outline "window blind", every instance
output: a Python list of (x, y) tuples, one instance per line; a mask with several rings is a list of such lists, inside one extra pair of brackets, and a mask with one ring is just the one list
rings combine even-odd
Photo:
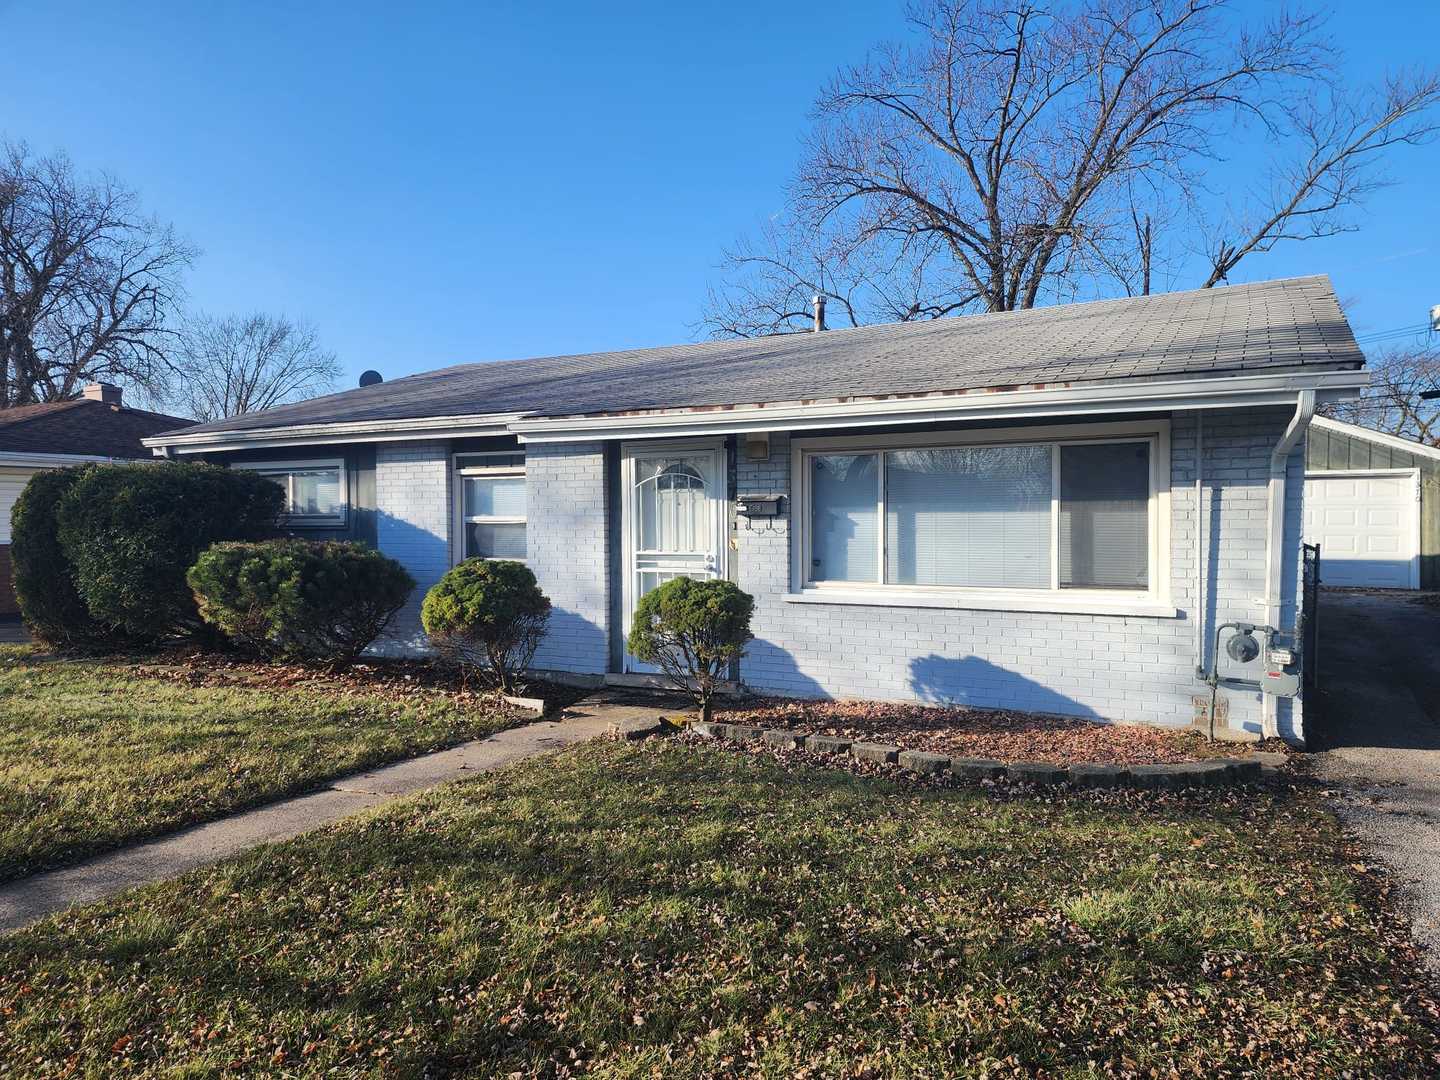
[(1050, 588), (1052, 468), (1051, 449), (1048, 445), (888, 451), (885, 462), (886, 576), (887, 583), (979, 587)]
[(1058, 530), (1059, 582), (1061, 588), (1148, 589), (1148, 575), (1150, 467), (1148, 445), (1143, 442), (1062, 446), (1060, 450), (1060, 498)]
[(810, 458), (811, 508), (811, 581), (877, 582), (878, 578), (879, 553), (878, 512), (878, 456), (872, 453), (859, 455), (817, 455)]

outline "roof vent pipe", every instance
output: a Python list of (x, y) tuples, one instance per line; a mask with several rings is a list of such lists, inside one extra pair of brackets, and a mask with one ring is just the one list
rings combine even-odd
[(814, 322), (813, 329), (815, 333), (826, 330), (825, 319), (825, 310), (826, 300), (823, 295), (816, 294), (812, 298), (812, 304), (814, 315)]

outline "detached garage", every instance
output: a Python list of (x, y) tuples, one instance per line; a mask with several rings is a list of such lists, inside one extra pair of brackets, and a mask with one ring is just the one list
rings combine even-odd
[(1440, 449), (1329, 418), (1315, 418), (1307, 437), (1304, 531), (1306, 543), (1320, 544), (1322, 581), (1333, 586), (1411, 589), (1440, 589)]

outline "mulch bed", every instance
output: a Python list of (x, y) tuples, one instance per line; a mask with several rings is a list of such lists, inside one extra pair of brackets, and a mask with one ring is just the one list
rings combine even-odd
[[(180, 651), (146, 658), (132, 667), (134, 676), (199, 687), (228, 687), (273, 691), (289, 689), (311, 692), (378, 697), (400, 704), (419, 696), (442, 694), (462, 707), (495, 710), (513, 710), (502, 698), (499, 691), (457, 668), (429, 661), (375, 658), (341, 668), (296, 663), (262, 662), (232, 654)], [(589, 692), (581, 688), (532, 680), (520, 692), (525, 696), (543, 698), (551, 711), (573, 704)]]
[(967, 758), (984, 758), (1007, 762), (1140, 765), (1194, 762), (1246, 755), (1255, 750), (1290, 753), (1283, 740), (1273, 739), (1257, 743), (1209, 743), (1201, 734), (1139, 725), (1106, 724), (1078, 718), (995, 709), (947, 708), (868, 701), (815, 702), (765, 699), (716, 714), (716, 720), (887, 744)]

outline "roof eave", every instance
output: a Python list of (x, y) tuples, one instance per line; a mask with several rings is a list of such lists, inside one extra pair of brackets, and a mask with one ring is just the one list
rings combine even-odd
[(508, 435), (508, 423), (520, 414), (507, 413), (408, 418), (398, 420), (321, 423), (237, 430), (217, 430), (199, 431), (184, 429), (145, 438), (140, 442), (158, 456), (276, 447), (332, 444), (338, 442), (377, 442), (414, 440), (432, 437), (461, 438)]
[(911, 396), (892, 396), (838, 401), (789, 403), (565, 417), (522, 417), (508, 426), (523, 442), (565, 442), (612, 438), (655, 438), (679, 435), (715, 435), (755, 432), (1082, 415), (1093, 414), (1293, 405), (1300, 390), (1315, 389), (1319, 403), (1353, 399), (1370, 380), (1367, 371), (1352, 369), (1236, 375), (1216, 378), (1161, 379), (1085, 384), (1057, 384)]

